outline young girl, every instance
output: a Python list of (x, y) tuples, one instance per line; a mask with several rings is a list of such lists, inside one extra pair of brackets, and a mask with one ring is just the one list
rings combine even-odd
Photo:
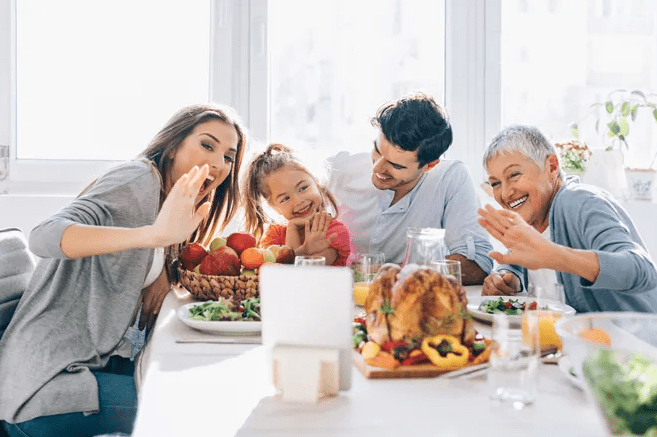
[[(332, 218), (325, 210), (326, 200), (330, 203), (337, 215), (338, 209), (334, 197), (294, 156), (289, 148), (281, 144), (270, 144), (266, 150), (255, 157), (249, 165), (245, 185), (244, 200), (246, 228), (260, 240), (262, 248), (275, 244), (291, 246), (297, 255), (320, 255), (325, 257), (326, 265), (345, 266), (350, 253), (348, 230), (344, 224)], [(266, 215), (262, 203), (263, 199), (274, 210), (288, 220), (286, 225), (273, 224)], [(268, 228), (266, 234), (262, 237), (266, 223), (271, 223)]]
[(171, 118), (137, 159), (118, 166), (96, 180), (68, 206), (36, 227), (29, 236), (30, 249), (41, 258), (0, 344), (0, 418), (10, 436), (52, 436), (94, 435), (119, 432), (130, 434), (137, 411), (137, 399), (131, 359), (143, 343), (136, 339), (137, 326), (152, 325), (173, 280), (173, 260), (177, 258), (182, 242), (195, 241), (206, 243), (235, 213), (239, 201), (238, 174), (245, 146), (245, 134), (240, 122), (230, 109), (207, 105), (194, 105), (182, 109)]

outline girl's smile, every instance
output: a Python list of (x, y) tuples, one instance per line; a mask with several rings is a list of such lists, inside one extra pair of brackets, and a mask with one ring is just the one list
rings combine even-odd
[(323, 204), (323, 198), (313, 178), (305, 172), (294, 167), (287, 165), (275, 171), (268, 176), (266, 182), (269, 192), (268, 200), (269, 205), (273, 208), (287, 220), (298, 218), (308, 218), (320, 209)]

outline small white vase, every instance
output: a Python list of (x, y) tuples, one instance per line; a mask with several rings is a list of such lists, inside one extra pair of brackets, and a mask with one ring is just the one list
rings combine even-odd
[(624, 170), (623, 155), (621, 150), (617, 149), (608, 150), (602, 149), (593, 149), (592, 154), (586, 165), (586, 171), (582, 178), (582, 182), (597, 186), (609, 192), (616, 198), (622, 198), (627, 190), (627, 179)]
[(629, 191), (631, 196), (636, 200), (646, 200), (650, 201), (652, 200), (657, 178), (657, 170), (651, 169), (633, 169), (627, 168), (626, 173)]

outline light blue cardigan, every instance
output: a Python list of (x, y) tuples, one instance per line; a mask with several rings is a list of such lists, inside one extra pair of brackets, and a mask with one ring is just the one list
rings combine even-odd
[[(607, 192), (596, 187), (580, 183), (579, 178), (570, 176), (557, 193), (550, 208), (549, 222), (551, 239), (554, 243), (576, 249), (591, 250), (597, 254), (601, 269), (596, 280), (592, 283), (576, 275), (557, 271), (557, 278), (564, 288), (567, 303), (578, 312), (609, 311), (624, 311), (657, 312), (657, 269), (630, 217), (620, 204)], [(500, 265), (496, 270), (504, 269), (514, 272), (522, 281), (524, 290), (527, 284), (527, 269), (518, 266)]]

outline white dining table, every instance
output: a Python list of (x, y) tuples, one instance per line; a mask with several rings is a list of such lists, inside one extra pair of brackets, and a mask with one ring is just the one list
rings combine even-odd
[[(194, 331), (179, 320), (175, 312), (183, 305), (194, 301), (191, 295), (175, 287), (166, 297), (143, 359), (144, 377), (139, 389), (139, 407), (133, 437), (202, 436), (442, 436), (450, 437), (471, 436), (564, 436), (590, 437), (606, 435), (605, 425), (583, 391), (577, 387), (554, 364), (540, 364), (538, 390), (535, 403), (517, 411), (510, 404), (500, 404), (489, 399), (485, 373), (459, 378), (367, 379), (354, 366), (351, 389), (313, 404), (285, 402), (273, 387), (267, 351), (260, 344), (179, 343), (180, 339), (203, 341), (212, 335)], [(466, 287), (469, 296), (479, 295), (481, 287)], [(491, 327), (478, 323), (477, 329), (485, 333)]]

